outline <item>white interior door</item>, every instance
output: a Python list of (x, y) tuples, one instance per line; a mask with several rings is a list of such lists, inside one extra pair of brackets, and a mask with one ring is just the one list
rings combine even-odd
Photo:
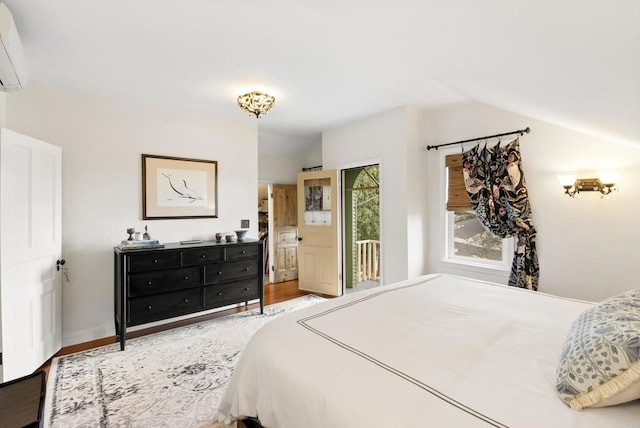
[(328, 295), (337, 296), (341, 295), (342, 287), (339, 277), (340, 273), (339, 229), (338, 225), (339, 199), (337, 195), (339, 186), (337, 170), (328, 170), (298, 173), (297, 181), (298, 201), (298, 273), (299, 289)]
[(0, 304), (2, 367), (2, 381), (7, 381), (32, 373), (61, 348), (61, 276), (57, 269), (57, 261), (61, 259), (61, 149), (57, 147), (3, 128), (0, 132)]

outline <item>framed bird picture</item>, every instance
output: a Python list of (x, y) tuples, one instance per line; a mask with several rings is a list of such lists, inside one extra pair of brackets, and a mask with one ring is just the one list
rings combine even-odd
[(217, 161), (142, 154), (142, 208), (144, 220), (163, 219), (217, 218)]

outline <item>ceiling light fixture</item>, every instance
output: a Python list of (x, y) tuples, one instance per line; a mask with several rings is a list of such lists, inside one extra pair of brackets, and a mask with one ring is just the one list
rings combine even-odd
[(253, 91), (239, 96), (237, 100), (239, 108), (253, 115), (258, 118), (266, 114), (273, 106), (275, 102), (275, 98), (272, 96), (262, 92), (257, 91)]

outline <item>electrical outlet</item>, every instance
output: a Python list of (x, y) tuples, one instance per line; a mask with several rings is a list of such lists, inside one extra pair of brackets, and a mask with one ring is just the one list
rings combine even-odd
[(246, 229), (250, 227), (250, 221), (248, 219), (244, 219), (242, 220), (241, 221), (241, 228)]

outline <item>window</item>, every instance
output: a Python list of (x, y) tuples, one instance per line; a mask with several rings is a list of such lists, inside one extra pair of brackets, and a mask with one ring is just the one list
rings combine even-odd
[(464, 260), (469, 259), (470, 261), (493, 264), (502, 264), (503, 258), (503, 240), (485, 229), (477, 218), (474, 212), (470, 211), (451, 211), (448, 213), (449, 233), (448, 258)]
[(447, 212), (446, 219), (447, 234), (445, 259), (459, 263), (507, 269), (510, 262), (511, 252), (505, 251), (510, 247), (509, 243), (512, 239), (502, 239), (487, 231), (478, 219), (472, 208), (464, 186), (464, 179), (462, 167), (462, 154), (447, 155), (445, 159), (447, 195), (446, 208)]

